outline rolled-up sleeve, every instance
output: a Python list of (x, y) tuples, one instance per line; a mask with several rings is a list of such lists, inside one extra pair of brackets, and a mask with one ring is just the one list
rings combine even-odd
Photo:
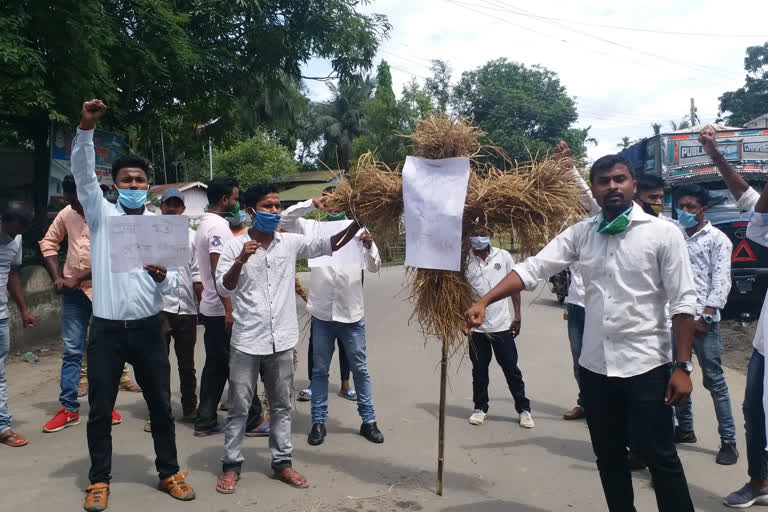
[[(222, 297), (230, 297), (234, 295), (235, 290), (230, 290), (225, 287), (223, 283), (223, 279), (226, 274), (232, 267), (239, 253), (233, 242), (237, 242), (237, 239), (233, 239), (222, 248), (216, 270), (216, 286), (218, 294)], [(242, 285), (242, 281), (245, 277), (245, 273), (241, 268), (241, 273), (238, 285)]]
[(377, 273), (380, 268), (381, 261), (378, 249), (375, 243), (373, 243), (370, 249), (363, 248), (363, 258), (365, 263), (365, 267), (369, 272), (373, 273)]
[(67, 209), (64, 209), (57, 214), (44, 236), (39, 242), (39, 247), (44, 258), (57, 255), (60, 248), (60, 245), (67, 233), (63, 218), (66, 213)]
[(660, 224), (665, 227), (666, 235), (663, 239), (667, 241), (661, 245), (659, 256), (659, 266), (663, 285), (666, 292), (669, 304), (669, 312), (672, 317), (681, 314), (695, 315), (697, 300), (697, 295), (693, 283), (687, 246), (681, 232), (675, 227), (670, 224)]
[(173, 294), (176, 290), (179, 282), (179, 276), (177, 270), (167, 270), (166, 274), (166, 278), (161, 282), (157, 284), (160, 291), (165, 295), (169, 295)]
[(578, 252), (575, 243), (586, 228), (587, 223), (580, 223), (570, 227), (556, 237), (535, 256), (530, 257), (521, 263), (514, 266), (512, 270), (519, 275), (524, 284), (526, 291), (535, 288), (540, 281), (547, 279), (568, 267), (578, 260)]
[(768, 213), (758, 213), (752, 210), (750, 216), (746, 234), (749, 239), (761, 245), (768, 247)]
[(197, 249), (195, 237), (195, 232), (191, 231), (190, 234), (189, 246), (190, 258), (189, 262), (190, 266), (191, 279), (193, 283), (200, 283), (201, 279), (199, 271), (199, 262), (197, 253)]
[(732, 244), (728, 238), (723, 234), (719, 232), (713, 248), (711, 257), (713, 262), (710, 292), (704, 305), (720, 309), (725, 307), (731, 287), (731, 268)]
[(759, 199), (760, 195), (756, 190), (750, 187), (743, 193), (736, 203), (737, 208), (747, 211), (753, 209)]

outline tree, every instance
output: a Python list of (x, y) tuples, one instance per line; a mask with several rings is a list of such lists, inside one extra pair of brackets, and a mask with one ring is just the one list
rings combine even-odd
[(662, 124), (660, 123), (654, 122), (650, 124), (653, 131), (654, 136), (660, 134), (662, 129)]
[(674, 131), (678, 131), (687, 129), (691, 127), (690, 120), (684, 117), (678, 123), (673, 120), (669, 120), (669, 124), (673, 132)]
[(280, 177), (295, 174), (298, 170), (298, 165), (292, 154), (276, 141), (263, 134), (259, 134), (244, 141), (238, 143), (226, 151), (217, 151), (214, 155), (214, 169), (215, 175), (236, 177), (243, 189), (256, 184), (270, 182)]
[(624, 136), (619, 144), (617, 144), (617, 147), (624, 149), (626, 149), (633, 144), (633, 141), (628, 136)]
[(501, 58), (489, 62), (477, 70), (465, 72), (453, 91), (453, 101), (456, 112), (467, 117), (486, 131), (493, 142), (506, 150), (512, 158), (522, 161), (528, 160), (533, 155), (547, 152), (568, 135), (568, 131), (578, 117), (574, 100), (568, 96), (555, 73), (539, 66), (530, 67)]
[(435, 103), (438, 113), (446, 114), (451, 94), (451, 87), (450, 83), (452, 72), (451, 68), (446, 61), (440, 60), (432, 60), (431, 63), (432, 76), (425, 81), (425, 91), (431, 95)]
[(725, 92), (720, 98), (720, 116), (725, 118), (728, 124), (735, 126), (743, 126), (746, 122), (759, 116), (768, 113), (768, 41), (761, 46), (752, 46), (747, 48), (744, 63), (744, 67), (747, 73), (745, 85), (734, 91)]

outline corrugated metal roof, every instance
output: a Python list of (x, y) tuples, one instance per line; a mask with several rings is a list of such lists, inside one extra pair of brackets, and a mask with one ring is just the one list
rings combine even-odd
[(321, 196), (323, 191), (330, 184), (326, 183), (310, 183), (297, 186), (280, 192), (279, 195), (281, 201), (302, 201)]

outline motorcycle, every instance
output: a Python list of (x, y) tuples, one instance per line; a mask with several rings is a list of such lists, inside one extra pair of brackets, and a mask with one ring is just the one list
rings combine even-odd
[(549, 278), (548, 282), (551, 292), (556, 295), (559, 303), (563, 304), (567, 296), (570, 283), (570, 271), (567, 269)]

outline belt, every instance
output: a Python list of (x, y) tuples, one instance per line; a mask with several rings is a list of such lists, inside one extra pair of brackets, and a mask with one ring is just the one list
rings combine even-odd
[(113, 320), (94, 317), (94, 321), (113, 328), (130, 329), (138, 329), (143, 328), (157, 322), (158, 321), (157, 314), (149, 317), (132, 320)]

